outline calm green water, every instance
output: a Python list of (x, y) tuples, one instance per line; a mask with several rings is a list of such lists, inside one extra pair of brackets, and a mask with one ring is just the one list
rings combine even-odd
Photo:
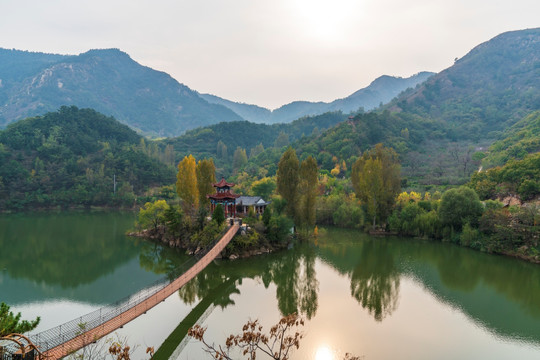
[[(120, 333), (143, 348), (149, 345), (157, 347), (203, 298), (208, 305), (194, 309), (199, 323), (208, 326), (207, 338), (221, 344), (228, 334), (239, 331), (245, 320), (257, 318), (268, 328), (283, 315), (297, 310), (307, 319), (300, 349), (293, 354), (294, 359), (337, 359), (347, 351), (367, 359), (467, 359), (472, 358), (509, 359), (540, 359), (540, 266), (460, 248), (452, 245), (395, 238), (375, 238), (353, 231), (327, 229), (314, 244), (298, 246), (291, 250), (255, 258), (233, 261), (216, 261), (179, 292), (124, 328)], [(43, 329), (59, 324), (133, 293), (163, 276), (186, 259), (185, 255), (153, 244), (124, 236), (125, 230), (133, 226), (134, 214), (112, 213), (67, 213), (0, 216), (0, 301), (6, 302), (26, 317), (41, 316)], [(173, 358), (184, 359), (208, 358), (199, 344), (191, 339), (178, 348)], [(135, 358), (144, 358), (141, 351)], [(218, 286), (226, 282), (231, 286)]]

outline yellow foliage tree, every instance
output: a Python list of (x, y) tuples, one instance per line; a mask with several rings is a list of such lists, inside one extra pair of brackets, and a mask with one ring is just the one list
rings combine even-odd
[(184, 202), (186, 208), (191, 207), (197, 207), (199, 202), (199, 194), (197, 182), (196, 167), (196, 162), (194, 157), (191, 155), (187, 156), (179, 163), (177, 176), (176, 189), (179, 196)]

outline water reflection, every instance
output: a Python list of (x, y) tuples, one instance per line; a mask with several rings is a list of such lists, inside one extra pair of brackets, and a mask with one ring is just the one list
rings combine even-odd
[(397, 238), (372, 238), (357, 232), (338, 229), (329, 229), (319, 244), (319, 256), (344, 276), (350, 277), (352, 296), (379, 322), (398, 309), (399, 281), (402, 276), (412, 277), (419, 282), (440, 301), (460, 310), (479, 325), (500, 336), (511, 339), (518, 339), (540, 343), (540, 266), (509, 258), (487, 254), (449, 244)]
[(363, 246), (361, 251), (358, 264), (351, 273), (351, 294), (377, 321), (381, 321), (387, 316), (391, 314), (397, 307), (399, 292), (399, 273), (395, 265), (393, 256), (386, 245), (374, 240), (366, 242)]

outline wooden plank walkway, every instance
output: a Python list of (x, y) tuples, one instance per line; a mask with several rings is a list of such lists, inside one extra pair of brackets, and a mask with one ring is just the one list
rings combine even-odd
[(239, 225), (234, 224), (212, 249), (205, 255), (194, 265), (183, 274), (172, 282), (146, 300), (102, 324), (60, 345), (45, 352), (44, 354), (47, 359), (60, 359), (105, 336), (131, 321), (163, 301), (192, 279), (220, 254), (234, 236), (239, 229)]

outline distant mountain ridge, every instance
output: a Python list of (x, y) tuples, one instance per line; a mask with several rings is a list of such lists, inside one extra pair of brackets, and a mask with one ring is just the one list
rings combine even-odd
[(381, 104), (385, 104), (397, 96), (403, 91), (409, 88), (413, 88), (426, 80), (436, 73), (428, 72), (421, 72), (407, 78), (396, 77), (384, 75), (374, 80), (368, 87), (361, 89), (350, 95), (344, 98), (335, 100), (329, 103), (323, 102), (296, 101), (282, 106), (272, 111), (268, 109), (254, 105), (234, 102), (209, 94), (200, 94), (201, 97), (211, 103), (223, 105), (227, 107), (245, 119), (252, 122), (259, 123), (283, 123), (290, 122), (305, 116), (312, 116), (334, 111), (341, 111), (345, 113), (350, 113), (360, 110), (369, 111), (377, 107)]
[(221, 105), (211, 104), (199, 97), (197, 93), (166, 74), (141, 65), (131, 59), (129, 55), (117, 49), (91, 50), (77, 56), (55, 55), (0, 49), (0, 126), (5, 126), (14, 121), (31, 116), (41, 115), (49, 111), (55, 111), (62, 106), (69, 105), (92, 108), (104, 114), (113, 116), (122, 122), (145, 133), (161, 136), (171, 136), (178, 135), (189, 129), (225, 121), (244, 120), (231, 110)]
[(457, 130), (483, 137), (491, 131), (501, 131), (515, 123), (533, 111), (540, 109), (540, 28), (536, 28), (503, 33), (477, 46), (447, 69), (433, 76), (417, 88), (406, 92), (391, 102), (386, 108), (392, 111), (404, 112), (426, 118), (441, 120)]

